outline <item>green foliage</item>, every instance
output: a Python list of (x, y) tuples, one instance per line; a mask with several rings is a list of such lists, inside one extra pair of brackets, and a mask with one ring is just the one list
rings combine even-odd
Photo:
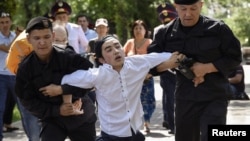
[(16, 105), (13, 112), (13, 116), (12, 119), (13, 117), (12, 121), (14, 122), (17, 121), (21, 119), (21, 116), (19, 111)]
[[(85, 14), (89, 16), (92, 22), (90, 23), (94, 24), (95, 20), (102, 17), (108, 19), (110, 27), (110, 33), (116, 33), (123, 44), (130, 36), (130, 26), (132, 22), (138, 19), (143, 19), (151, 30), (160, 23), (158, 19), (156, 11), (156, 7), (161, 3), (168, 1), (174, 2), (171, 0), (64, 0), (71, 5), (72, 9), (71, 22), (75, 22), (75, 18), (77, 14), (81, 13)], [(204, 0), (205, 3), (203, 9), (202, 13), (211, 17), (217, 18), (225, 21), (232, 29), (235, 34), (241, 41), (242, 45), (250, 45), (250, 28), (249, 24), (250, 20), (248, 13), (250, 13), (250, 0)], [(50, 11), (51, 6), (58, 0), (1, 0), (4, 1), (0, 3), (0, 10), (4, 10), (7, 11), (13, 15), (13, 24), (20, 25), (25, 27), (27, 22), (33, 17), (37, 16), (42, 15)]]

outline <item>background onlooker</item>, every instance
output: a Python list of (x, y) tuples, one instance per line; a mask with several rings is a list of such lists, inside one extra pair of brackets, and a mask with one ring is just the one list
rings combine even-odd
[(245, 82), (244, 69), (242, 65), (240, 65), (234, 70), (233, 71), (228, 77), (229, 83), (231, 84), (230, 86), (232, 90), (233, 94), (231, 100), (249, 100), (249, 98), (245, 91)]
[(21, 34), (24, 29), (24, 27), (20, 26), (16, 26), (15, 30), (16, 36), (16, 37)]
[(104, 18), (100, 18), (96, 20), (95, 25), (95, 29), (97, 33), (97, 37), (95, 38), (93, 38), (89, 41), (88, 46), (87, 52), (90, 53), (89, 60), (94, 64), (96, 65), (94, 66), (98, 66), (95, 64), (95, 52), (94, 54), (95, 47), (94, 49), (95, 43), (96, 41), (100, 40), (107, 35), (109, 31), (108, 20)]
[(82, 29), (79, 25), (72, 23), (69, 22), (70, 15), (72, 11), (72, 10), (69, 4), (60, 0), (53, 5), (51, 9), (51, 13), (54, 18), (54, 20), (58, 20), (63, 22), (66, 24), (66, 28), (68, 32), (68, 39), (69, 45), (73, 47), (76, 53), (81, 54), (85, 53), (87, 49), (88, 41)]
[(11, 131), (19, 129), (15, 127), (11, 127), (13, 110), (16, 103), (16, 101), (15, 97), (16, 97), (14, 89), (15, 83), (15, 76), (6, 68), (6, 64), (5, 61), (9, 51), (10, 45), (15, 38), (16, 36), (17, 35), (13, 32), (9, 30), (11, 30), (12, 22), (11, 16), (10, 14), (5, 12), (1, 12), (0, 15), (0, 141), (2, 140), (3, 136), (2, 132), (5, 131)]
[[(146, 25), (144, 21), (140, 20), (136, 20), (133, 24), (131, 30), (131, 34), (133, 38), (128, 40), (127, 41), (124, 46), (124, 51), (126, 56), (129, 56), (139, 54), (147, 54), (147, 49), (152, 40), (146, 37), (148, 37), (148, 30)], [(144, 122), (145, 132), (150, 132), (149, 124), (150, 126), (150, 120), (155, 109), (156, 103), (155, 104), (154, 87), (154, 80), (152, 76), (150, 75), (146, 75), (145, 78), (142, 89), (140, 97), (143, 108), (144, 116)]]
[[(96, 64), (95, 57), (96, 59), (95, 54), (95, 45), (96, 41), (99, 41), (100, 40), (108, 34), (109, 29), (108, 24), (108, 20), (104, 18), (100, 18), (96, 20), (95, 24), (95, 28), (97, 35), (98, 36), (89, 40), (87, 52), (88, 54), (87, 58), (94, 64), (94, 67), (98, 67), (98, 64)], [(96, 98), (95, 89), (93, 89), (89, 92), (89, 97), (94, 101), (92, 102), (96, 102)]]
[[(162, 88), (163, 92), (162, 98), (163, 116), (163, 121), (162, 126), (170, 130), (169, 132), (170, 134), (174, 134), (175, 127), (174, 122), (174, 94), (176, 83), (176, 78), (175, 71), (173, 70), (168, 70), (166, 71), (160, 75), (160, 84)], [(177, 17), (177, 13), (174, 6), (171, 4), (167, 2), (163, 4), (160, 4), (157, 8), (158, 15), (161, 22), (162, 23), (158, 26), (154, 28), (154, 35), (156, 34), (159, 29), (163, 27), (175, 18)]]
[(91, 39), (96, 38), (97, 36), (97, 35), (96, 31), (89, 28), (89, 19), (86, 15), (80, 14), (76, 17), (76, 20), (77, 24), (81, 26), (83, 31), (84, 31), (86, 37), (88, 41)]

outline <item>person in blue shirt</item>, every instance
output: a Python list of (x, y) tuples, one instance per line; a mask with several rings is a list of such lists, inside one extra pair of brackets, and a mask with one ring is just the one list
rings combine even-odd
[(76, 19), (76, 23), (82, 27), (82, 31), (83, 30), (88, 41), (90, 41), (92, 39), (97, 37), (98, 36), (95, 30), (89, 28), (89, 19), (86, 15), (82, 14), (78, 14), (80, 15), (77, 15)]

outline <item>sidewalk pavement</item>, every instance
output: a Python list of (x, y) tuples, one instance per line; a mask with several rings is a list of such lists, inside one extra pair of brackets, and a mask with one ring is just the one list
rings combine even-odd
[[(159, 84), (159, 79), (157, 76), (155, 79), (155, 92), (156, 102), (156, 108), (154, 113), (152, 117), (150, 126), (151, 132), (147, 134), (143, 131), (143, 127), (141, 131), (146, 137), (146, 141), (174, 141), (174, 135), (170, 134), (168, 134), (168, 130), (162, 127), (163, 116), (162, 109), (161, 96), (162, 98), (162, 90)], [(232, 100), (234, 101), (230, 101), (229, 105), (228, 110), (227, 124), (235, 124), (250, 125), (250, 101), (236, 100)], [(19, 121), (13, 123), (13, 126), (19, 127), (21, 129), (11, 133), (4, 133), (4, 137), (3, 141), (27, 141), (27, 138), (22, 128), (21, 122)], [(250, 75), (245, 75), (246, 77), (246, 91), (250, 97)], [(100, 132), (99, 123), (97, 120), (96, 127), (98, 136)], [(250, 72), (250, 66), (244, 66), (245, 72)]]

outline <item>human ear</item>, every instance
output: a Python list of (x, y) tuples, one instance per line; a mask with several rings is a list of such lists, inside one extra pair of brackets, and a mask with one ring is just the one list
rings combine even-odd
[(103, 60), (105, 59), (101, 57), (102, 58), (98, 58), (98, 61), (103, 64), (107, 61)]

